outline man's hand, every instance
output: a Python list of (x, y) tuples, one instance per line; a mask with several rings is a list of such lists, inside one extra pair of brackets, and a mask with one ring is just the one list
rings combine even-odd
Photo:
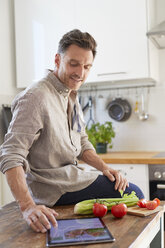
[(24, 210), (22, 210), (23, 217), (31, 228), (35, 231), (44, 233), (48, 230), (46, 229), (50, 229), (50, 221), (54, 227), (57, 227), (57, 222), (55, 218), (59, 214), (54, 210), (49, 208), (43, 205), (34, 205), (29, 207)]
[(111, 168), (106, 164), (104, 162), (96, 153), (95, 151), (91, 150), (85, 150), (82, 155), (81, 159), (86, 163), (101, 171), (102, 171), (103, 175), (107, 176), (109, 179), (109, 180), (113, 182), (116, 181), (115, 184), (115, 190), (121, 190), (125, 191), (125, 188), (129, 185), (126, 179), (120, 173), (120, 172)]
[(103, 175), (107, 176), (109, 179), (109, 180), (113, 182), (116, 181), (115, 184), (115, 190), (121, 191), (119, 190), (121, 190), (125, 191), (126, 187), (130, 186), (129, 185), (129, 182), (128, 184), (127, 179), (122, 176), (120, 172), (111, 168), (106, 168), (108, 169), (103, 170)]
[(25, 174), (22, 166), (17, 166), (6, 171), (6, 177), (11, 190), (15, 198), (19, 205), (24, 218), (33, 230), (39, 232), (43, 232), (43, 233), (47, 231), (47, 229), (50, 229), (50, 222), (51, 222), (53, 226), (57, 227), (57, 222), (55, 218), (58, 214), (54, 210), (47, 207), (43, 205), (36, 205), (34, 201), (31, 196), (26, 183)]

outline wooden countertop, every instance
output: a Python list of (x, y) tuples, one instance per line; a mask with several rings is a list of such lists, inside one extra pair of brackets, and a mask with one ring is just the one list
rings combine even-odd
[[(162, 211), (161, 211), (146, 217), (142, 217), (129, 215), (124, 216), (124, 218), (120, 219), (114, 218), (110, 212), (103, 219), (103, 220), (116, 240), (114, 243), (109, 243), (101, 244), (102, 248), (115, 248), (120, 247), (125, 248), (132, 247), (140, 247), (138, 246), (142, 241), (149, 236), (153, 239), (153, 230), (157, 224), (158, 226), (163, 213)], [(36, 248), (44, 248), (46, 243), (46, 234), (36, 233), (30, 229), (26, 223), (23, 219), (18, 206), (15, 201), (0, 209), (0, 248), (27, 248), (31, 247)], [(62, 206), (54, 207), (59, 214), (59, 218), (73, 218), (77, 217), (77, 216), (73, 214), (73, 205), (68, 206)], [(89, 246), (89, 248), (99, 248), (100, 244), (94, 244)], [(77, 247), (88, 247), (88, 245), (80, 245)], [(75, 246), (66, 246), (69, 247), (75, 248)], [(78, 216), (79, 218), (83, 216)]]
[(129, 151), (127, 152), (112, 152), (104, 154), (99, 154), (99, 156), (103, 159), (105, 163), (114, 164), (165, 164), (165, 157), (154, 157), (160, 153), (158, 152), (149, 152), (139, 151), (135, 152)]

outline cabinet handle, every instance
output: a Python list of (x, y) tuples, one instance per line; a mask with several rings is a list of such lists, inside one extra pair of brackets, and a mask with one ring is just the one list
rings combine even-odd
[(114, 75), (123, 74), (127, 74), (127, 72), (110, 72), (108, 73), (100, 73), (96, 75), (99, 76), (103, 76)]
[(165, 189), (165, 185), (163, 184), (157, 184), (157, 189)]
[(127, 173), (126, 172), (119, 169), (118, 171), (122, 174), (122, 175), (127, 176)]

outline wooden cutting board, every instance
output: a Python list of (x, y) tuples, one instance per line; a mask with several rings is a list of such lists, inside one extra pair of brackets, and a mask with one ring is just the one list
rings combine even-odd
[(150, 215), (156, 212), (160, 211), (164, 209), (162, 206), (158, 206), (157, 208), (153, 210), (149, 210), (145, 208), (141, 208), (137, 206), (133, 206), (135, 207), (128, 207), (128, 209), (127, 214), (140, 216), (144, 216), (142, 217)]

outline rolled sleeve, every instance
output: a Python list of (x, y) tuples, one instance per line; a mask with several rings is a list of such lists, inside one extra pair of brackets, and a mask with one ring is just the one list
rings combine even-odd
[(30, 169), (29, 170), (29, 165), (26, 159), (22, 158), (23, 157), (17, 154), (11, 154), (11, 152), (9, 156), (7, 151), (7, 157), (6, 154), (4, 154), (0, 155), (1, 157), (1, 165), (0, 169), (2, 173), (5, 173), (6, 171), (15, 167), (23, 166), (25, 173), (27, 173)]

